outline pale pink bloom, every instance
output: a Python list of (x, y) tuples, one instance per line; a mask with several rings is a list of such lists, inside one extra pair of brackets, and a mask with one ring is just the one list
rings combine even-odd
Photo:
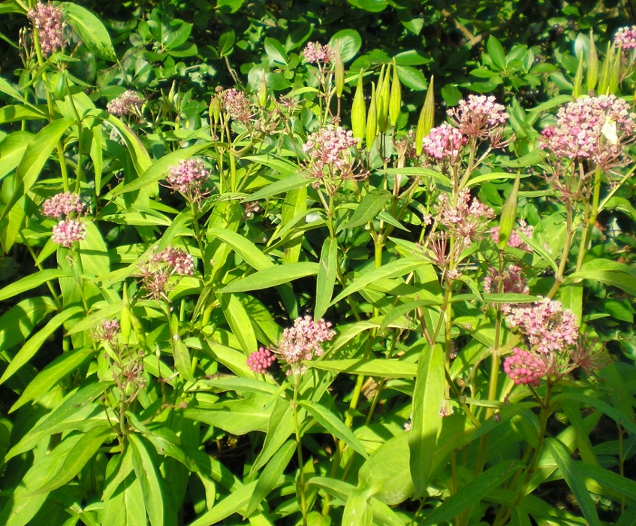
[(480, 202), (477, 198), (471, 198), (469, 189), (463, 189), (457, 197), (457, 203), (453, 205), (447, 195), (443, 193), (439, 198), (439, 205), (437, 221), (446, 227), (450, 232), (454, 234), (461, 244), (466, 248), (470, 245), (478, 233), (483, 231), (487, 224), (488, 220), (494, 217), (494, 211), (489, 207)]
[(431, 129), (429, 133), (423, 140), (423, 149), (429, 157), (436, 159), (440, 161), (447, 160), (453, 163), (457, 162), (464, 146), (467, 144), (468, 140), (458, 129), (453, 127), (446, 123), (444, 123), (439, 126)]
[(72, 246), (74, 242), (83, 240), (86, 236), (86, 227), (84, 223), (74, 219), (67, 219), (60, 222), (52, 228), (52, 241), (64, 247), (68, 247)]
[(42, 212), (45, 216), (58, 219), (74, 213), (81, 213), (83, 209), (83, 204), (82, 206), (80, 195), (69, 192), (56, 194), (52, 197), (45, 200), (42, 206)]
[(162, 262), (166, 264), (171, 274), (175, 274), (181, 276), (192, 276), (194, 273), (194, 262), (192, 256), (182, 249), (170, 247), (157, 254), (153, 259), (157, 262)]
[[(532, 248), (524, 242), (518, 234), (519, 231), (528, 238), (532, 238), (532, 233), (534, 228), (532, 225), (528, 225), (523, 219), (518, 222), (519, 225), (517, 229), (513, 230), (508, 240), (507, 245), (513, 248), (518, 248), (521, 250), (528, 252), (532, 252)], [(499, 225), (490, 229), (492, 239), (495, 244), (499, 244)]]
[(263, 347), (261, 347), (255, 352), (251, 353), (247, 359), (247, 364), (250, 369), (256, 373), (265, 374), (270, 366), (276, 361), (276, 357), (270, 350)]
[(546, 360), (540, 356), (515, 347), (513, 350), (513, 355), (506, 357), (503, 364), (504, 370), (509, 377), (513, 380), (516, 385), (523, 384), (531, 384), (538, 387), (541, 378), (547, 375), (549, 371), (549, 366)]
[(120, 116), (127, 114), (134, 114), (140, 109), (144, 102), (144, 100), (136, 91), (128, 90), (122, 94), (109, 102), (107, 105), (107, 111), (113, 115)]
[(630, 27), (623, 27), (618, 29), (614, 37), (614, 45), (617, 46), (621, 45), (623, 50), (634, 49), (636, 48), (636, 26), (632, 26)]
[(461, 100), (458, 107), (447, 110), (447, 113), (454, 122), (461, 133), (468, 136), (478, 136), (482, 137), (491, 135), (504, 126), (509, 116), (503, 105), (497, 103), (494, 96), (474, 95), (469, 95), (467, 100)]
[(208, 179), (210, 174), (205, 168), (202, 161), (195, 159), (187, 159), (180, 162), (178, 165), (171, 168), (166, 179), (173, 191), (179, 192), (191, 199), (197, 200), (202, 197), (201, 190), (202, 186)]
[(576, 343), (578, 336), (578, 329), (573, 312), (568, 309), (564, 309), (559, 301), (544, 298), (531, 306), (510, 307), (504, 308), (507, 323), (510, 328), (516, 328), (526, 336), (531, 346), (539, 353), (549, 353), (553, 351), (560, 351)]
[(632, 139), (636, 126), (636, 115), (631, 112), (629, 104), (613, 95), (602, 95), (597, 97), (580, 98), (567, 104), (558, 110), (556, 125), (543, 129), (539, 144), (541, 148), (551, 151), (557, 158), (578, 159), (590, 159), (600, 166), (604, 168), (617, 161), (622, 154), (624, 144)]
[(522, 269), (516, 265), (508, 265), (501, 274), (494, 268), (489, 268), (488, 274), (484, 277), (483, 284), (485, 294), (495, 294), (499, 292), (499, 283), (503, 281), (503, 293), (529, 294), (529, 289), (527, 285), (527, 281), (523, 275)]
[(316, 42), (309, 42), (306, 46), (302, 53), (303, 57), (310, 63), (321, 63), (319, 62), (327, 63), (331, 62), (335, 57), (335, 51), (328, 45), (322, 45)]
[(251, 105), (244, 92), (232, 88), (227, 90), (223, 94), (223, 104), (224, 110), (232, 119), (247, 123), (252, 116)]
[(331, 328), (331, 323), (327, 322), (322, 319), (316, 322), (309, 316), (296, 318), (293, 327), (284, 329), (282, 338), (277, 347), (276, 352), (291, 368), (287, 374), (302, 374), (307, 371), (302, 362), (311, 360), (315, 357), (323, 355), (322, 343), (330, 340), (337, 334)]
[(154, 255), (147, 261), (141, 265), (142, 286), (147, 291), (149, 296), (155, 299), (166, 298), (167, 289), (169, 278), (174, 275), (179, 277), (186, 276), (192, 276), (195, 270), (193, 257), (182, 249), (174, 248), (170, 247)]
[(28, 10), (27, 17), (32, 21), (34, 26), (38, 33), (41, 48), (43, 55), (49, 55), (54, 52), (59, 50), (64, 46), (63, 37), (63, 15), (60, 9), (50, 4), (38, 3), (35, 9)]

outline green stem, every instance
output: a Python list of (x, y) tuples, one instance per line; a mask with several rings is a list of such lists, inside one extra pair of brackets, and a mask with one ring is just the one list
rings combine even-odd
[(296, 440), (297, 444), (297, 455), (299, 467), (299, 481), (298, 486), (301, 500), (302, 526), (307, 526), (307, 505), (305, 492), (304, 469), (304, 463), (303, 461), (300, 428), (298, 418), (298, 391), (300, 376), (295, 374), (294, 375), (294, 390), (292, 406), (294, 419)]

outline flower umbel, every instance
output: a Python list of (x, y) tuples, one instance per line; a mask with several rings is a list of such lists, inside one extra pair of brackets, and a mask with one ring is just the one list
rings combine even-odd
[(144, 100), (136, 91), (128, 90), (107, 104), (107, 111), (113, 115), (120, 116), (137, 113), (143, 104)]
[(621, 45), (623, 50), (636, 49), (636, 26), (629, 27), (623, 27), (618, 29), (614, 37), (614, 45), (617, 46)]
[(463, 135), (458, 129), (453, 127), (446, 123), (444, 123), (439, 126), (431, 129), (428, 135), (423, 140), (423, 148), (428, 156), (439, 161), (448, 161), (454, 164), (458, 160), (462, 150), (468, 141), (467, 137)]
[(322, 45), (316, 42), (309, 42), (306, 46), (302, 53), (303, 57), (310, 63), (329, 63), (335, 58), (335, 51), (328, 45)]
[(522, 384), (530, 384), (538, 386), (540, 382), (540, 378), (546, 375), (548, 371), (548, 363), (546, 363), (545, 357), (525, 351), (517, 347), (513, 348), (513, 355), (506, 357), (503, 364), (504, 370), (508, 375), (517, 385)]
[(454, 122), (461, 133), (468, 136), (481, 137), (483, 138), (495, 135), (500, 133), (503, 126), (509, 117), (503, 105), (497, 103), (494, 96), (474, 95), (469, 95), (467, 100), (461, 100), (458, 107), (449, 109), (447, 113)]
[(232, 88), (227, 90), (223, 93), (223, 106), (224, 110), (232, 119), (240, 121), (244, 123), (248, 123), (251, 116), (252, 116), (251, 105), (244, 92)]
[(327, 341), (331, 340), (336, 334), (331, 328), (331, 323), (327, 322), (322, 319), (316, 322), (309, 316), (304, 316), (296, 319), (293, 327), (285, 329), (275, 352), (291, 367), (287, 374), (302, 374), (307, 371), (302, 362), (311, 360), (316, 356), (321, 356), (323, 353), (322, 344)]
[(263, 347), (259, 347), (258, 351), (251, 353), (247, 359), (247, 364), (250, 369), (256, 373), (265, 374), (267, 370), (276, 360), (276, 356), (268, 349)]
[(64, 216), (68, 216), (74, 213), (80, 214), (83, 210), (80, 195), (69, 192), (57, 194), (43, 202), (42, 207), (42, 212), (45, 216), (59, 219)]
[(457, 203), (453, 205), (446, 194), (441, 194), (439, 198), (439, 207), (437, 221), (448, 229), (459, 241), (466, 248), (470, 245), (478, 233), (486, 229), (487, 220), (494, 217), (494, 211), (489, 207), (483, 204), (477, 198), (471, 198), (469, 189), (464, 189), (458, 194)]
[(83, 240), (86, 236), (86, 227), (84, 223), (74, 219), (66, 219), (68, 220), (63, 220), (53, 227), (52, 232), (52, 241), (64, 247), (71, 247), (74, 243), (74, 242)]
[(506, 293), (528, 294), (529, 290), (526, 280), (522, 273), (522, 269), (516, 265), (510, 265), (505, 268), (501, 274), (494, 268), (490, 267), (488, 274), (484, 277), (483, 284), (483, 289), (486, 294), (495, 294), (499, 292), (499, 283), (503, 284), (502, 291)]
[(203, 196), (201, 190), (203, 185), (208, 179), (210, 174), (205, 168), (203, 162), (197, 159), (187, 159), (182, 161), (177, 165), (171, 168), (166, 180), (173, 191), (178, 192), (186, 196), (190, 201), (199, 201)]
[(148, 292), (148, 296), (154, 299), (158, 300), (162, 298), (167, 300), (168, 284), (169, 278), (174, 275), (180, 277), (193, 275), (195, 270), (193, 257), (182, 249), (174, 248), (170, 247), (154, 255), (146, 262), (142, 264), (140, 269), (142, 281), (142, 287)]
[(50, 4), (38, 3), (35, 8), (28, 11), (27, 15), (33, 24), (38, 33), (41, 48), (43, 55), (49, 55), (54, 52), (59, 50), (64, 46), (63, 37), (63, 15), (61, 9)]

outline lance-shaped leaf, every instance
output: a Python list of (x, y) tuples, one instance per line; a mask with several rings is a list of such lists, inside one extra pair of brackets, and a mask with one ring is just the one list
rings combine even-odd
[(595, 46), (593, 34), (593, 30), (590, 28), (589, 46), (588, 50), (587, 65), (587, 75), (586, 82), (587, 92), (591, 91), (595, 89), (598, 78), (598, 54)]
[(321, 253), (317, 278), (316, 291), (316, 297), (314, 313), (314, 318), (316, 321), (323, 317), (331, 301), (332, 296), (337, 274), (337, 258), (338, 248), (337, 239), (326, 238)]

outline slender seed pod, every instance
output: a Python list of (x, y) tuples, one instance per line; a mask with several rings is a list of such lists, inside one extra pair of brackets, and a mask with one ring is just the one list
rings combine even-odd
[(122, 308), (120, 318), (120, 331), (124, 343), (128, 344), (130, 340), (131, 330), (132, 330), (131, 313), (129, 302), (127, 294), (127, 288), (125, 283), (123, 287), (122, 298)]
[(363, 140), (365, 136), (366, 118), (366, 104), (364, 99), (363, 78), (363, 70), (360, 70), (357, 86), (352, 105), (351, 115), (352, 123), (352, 131), (355, 138)]
[(590, 30), (590, 35), (589, 40), (590, 42), (588, 55), (587, 60), (587, 76), (586, 83), (587, 91), (589, 92), (595, 89), (598, 78), (598, 56), (595, 45), (593, 36), (593, 32), (594, 31)]
[(393, 59), (393, 78), (391, 86), (391, 90), (389, 104), (389, 114), (392, 128), (395, 128), (399, 118), (402, 98), (401, 85), (399, 78), (395, 59)]
[(337, 98), (340, 99), (343, 93), (345, 82), (345, 71), (339, 47), (335, 45), (335, 60), (334, 64), (335, 68), (335, 85)]
[(424, 137), (429, 133), (433, 126), (435, 109), (434, 90), (434, 76), (432, 76), (427, 90), (425, 101), (420, 114), (416, 130), (415, 139), (416, 154), (420, 156), (423, 150), (423, 146), (422, 142)]
[(375, 85), (372, 81), (372, 91), (371, 100), (367, 117), (366, 126), (366, 132), (365, 136), (366, 140), (366, 145), (368, 152), (372, 149), (378, 130), (377, 117), (376, 92)]
[(262, 74), (259, 86), (258, 93), (258, 102), (261, 108), (264, 108), (267, 102), (268, 94), (266, 74)]
[(377, 123), (380, 132), (385, 132), (388, 124), (388, 116), (390, 89), (390, 77), (388, 76), (390, 72), (390, 64), (388, 64), (385, 69), (385, 66), (382, 67), (376, 93), (377, 115)]
[(607, 51), (605, 59), (601, 68), (598, 84), (597, 95), (605, 95), (607, 91), (609, 86), (610, 66), (613, 61), (613, 47), (609, 42), (607, 46)]
[(517, 213), (518, 195), (520, 183), (520, 172), (518, 172), (513, 188), (502, 209), (499, 232), (498, 233), (499, 239), (498, 246), (500, 250), (504, 250), (512, 233), (516, 220)]

